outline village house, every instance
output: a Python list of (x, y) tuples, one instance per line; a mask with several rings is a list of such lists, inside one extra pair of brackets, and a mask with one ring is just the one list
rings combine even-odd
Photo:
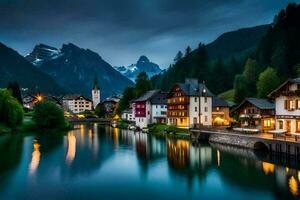
[[(241, 102), (232, 112), (236, 114), (239, 120), (239, 127), (245, 129), (249, 131), (252, 129), (253, 131), (260, 132), (267, 132), (271, 130), (275, 129), (275, 104), (266, 99), (252, 98), (247, 98)], [(237, 127), (235, 130), (239, 130)]]
[(62, 98), (62, 102), (64, 110), (75, 114), (81, 113), (85, 111), (91, 111), (93, 108), (93, 104), (92, 100), (89, 99), (82, 95), (76, 94), (72, 94), (70, 95), (66, 95)]
[(46, 95), (39, 93), (35, 93), (37, 94), (27, 94), (22, 97), (23, 106), (28, 109), (33, 109), (33, 108), (35, 104), (44, 100), (52, 101), (53, 102), (57, 104), (57, 106), (62, 107), (62, 104), (59, 97), (54, 96), (50, 95)]
[(118, 97), (112, 97), (114, 96), (106, 98), (103, 102), (99, 103), (104, 106), (105, 110), (106, 113), (109, 114), (113, 114), (113, 112), (116, 108), (120, 100), (120, 98)]
[(135, 120), (132, 108), (128, 109), (127, 109), (123, 111), (121, 115), (121, 119), (127, 121), (131, 122), (135, 122)]
[(136, 126), (140, 128), (144, 128), (148, 126), (149, 124), (154, 123), (166, 123), (167, 103), (167, 94), (162, 92), (159, 90), (152, 90), (145, 93), (145, 94), (138, 98), (132, 101), (134, 117), (135, 119)]
[(294, 135), (298, 133), (300, 133), (300, 77), (295, 79), (290, 79), (285, 82), (281, 85), (275, 90), (268, 95), (271, 98), (275, 100), (276, 118), (276, 129), (277, 131), (281, 131), (289, 135)]
[(198, 79), (186, 79), (184, 84), (180, 83), (174, 85), (170, 91), (168, 95), (168, 112), (167, 110), (168, 124), (173, 125), (180, 128), (188, 128), (204, 126), (212, 126), (212, 99), (213, 95), (207, 88), (204, 83), (198, 83)]
[(213, 126), (229, 126), (230, 124), (233, 120), (230, 116), (230, 104), (221, 98), (216, 96), (213, 96), (212, 101), (212, 122)]

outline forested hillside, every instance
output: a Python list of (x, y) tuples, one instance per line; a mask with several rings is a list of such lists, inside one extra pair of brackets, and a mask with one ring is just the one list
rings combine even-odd
[[(218, 94), (228, 91), (225, 96), (229, 99), (233, 99), (236, 103), (240, 102), (243, 98), (253, 96), (265, 97), (269, 92), (275, 88), (283, 81), (289, 78), (300, 76), (300, 5), (296, 4), (289, 4), (286, 9), (282, 10), (279, 14), (274, 17), (273, 25), (255, 27), (251, 29), (242, 29), (235, 32), (228, 33), (221, 36), (214, 42), (208, 45), (199, 44), (198, 48), (192, 51), (190, 47), (186, 49), (184, 55), (180, 52), (175, 57), (174, 62), (167, 71), (162, 74), (155, 76), (151, 80), (154, 87), (168, 90), (175, 82), (183, 82), (186, 77), (198, 78), (200, 81), (204, 81), (213, 93)], [(245, 34), (245, 30), (250, 34)], [(228, 94), (232, 95), (230, 98)], [(256, 36), (251, 34), (257, 34)]]

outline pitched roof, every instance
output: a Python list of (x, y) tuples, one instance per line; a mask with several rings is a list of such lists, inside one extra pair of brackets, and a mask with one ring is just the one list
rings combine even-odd
[(260, 109), (265, 110), (271, 109), (275, 109), (275, 104), (271, 102), (266, 99), (252, 98), (247, 98), (241, 102), (233, 111), (234, 111), (238, 110), (241, 106), (247, 102), (248, 102)]
[(213, 96), (212, 101), (212, 106), (215, 107), (230, 107), (229, 103), (223, 99), (219, 97), (215, 96)]
[(167, 104), (167, 97), (168, 93), (163, 92), (159, 91), (160, 92), (155, 93), (150, 100), (151, 104), (159, 104), (159, 105), (163, 104)]
[(151, 90), (147, 92), (143, 95), (132, 101), (137, 102), (142, 101), (146, 101), (151, 100), (149, 99), (155, 95), (155, 94), (159, 92), (159, 90)]
[(82, 95), (78, 94), (70, 94), (63, 96), (63, 100), (75, 100), (81, 97), (88, 101), (92, 101), (91, 100)]
[(208, 89), (204, 83), (198, 83), (197, 79), (186, 79), (185, 83), (177, 83), (177, 84), (186, 95), (191, 96), (205, 96), (210, 97), (214, 96)]
[(289, 79), (287, 80), (274, 90), (269, 94), (268, 93), (268, 97), (272, 98), (272, 97), (276, 96), (277, 91), (278, 91), (282, 88), (289, 83), (293, 83), (300, 84), (300, 77), (297, 78), (291, 79)]

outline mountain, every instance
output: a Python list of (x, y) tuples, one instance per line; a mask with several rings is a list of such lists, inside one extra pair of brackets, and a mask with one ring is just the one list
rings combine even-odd
[(124, 66), (118, 66), (114, 67), (114, 68), (128, 78), (133, 81), (135, 81), (137, 75), (141, 72), (146, 72), (149, 78), (150, 78), (155, 75), (160, 73), (162, 71), (158, 65), (152, 62), (145, 56), (141, 56), (135, 64), (132, 64), (126, 67)]
[(233, 56), (238, 57), (242, 55), (244, 53), (250, 52), (254, 52), (258, 43), (259, 43), (262, 38), (267, 32), (271, 25), (262, 25), (260, 26), (240, 29), (238, 30), (225, 33), (220, 36), (214, 41), (211, 43), (206, 45), (206, 51), (210, 58), (215, 59), (227, 59)]
[[(59, 54), (49, 54), (49, 50), (51, 52), (56, 48), (46, 46), (46, 51), (45, 50), (45, 48), (35, 47), (33, 51), (30, 55), (38, 55), (39, 63), (39, 69), (48, 74), (53, 78), (61, 85), (63, 85), (66, 89), (72, 93), (78, 93), (91, 97), (91, 91), (95, 78), (97, 78), (101, 91), (101, 97), (104, 98), (110, 96), (110, 95), (121, 94), (124, 88), (133, 84), (132, 82), (117, 71), (109, 64), (105, 61), (96, 53), (88, 49), (83, 49), (73, 44), (69, 43), (70, 44), (63, 44), (62, 48), (56, 51)], [(43, 53), (45, 52), (47, 56), (40, 56), (45, 54)], [(36, 63), (34, 59), (31, 63)], [(28, 60), (31, 57), (27, 57)]]
[(43, 44), (38, 44), (40, 45), (36, 45), (31, 53), (24, 57), (27, 59), (27, 60), (36, 66), (38, 66), (38, 67), (43, 63), (50, 60), (54, 59), (61, 55), (60, 50), (59, 50), (56, 48)]
[(223, 34), (210, 44), (205, 45), (200, 43), (198, 47), (192, 51), (188, 47), (184, 56), (177, 54), (175, 63), (163, 73), (154, 76), (151, 81), (153, 86), (164, 90), (169, 90), (172, 85), (177, 82), (183, 82), (185, 77), (190, 77), (199, 79), (201, 81), (205, 81), (207, 86), (209, 87), (211, 91), (217, 94), (233, 88), (233, 81), (235, 76), (243, 71), (245, 59), (251, 55), (255, 54), (255, 51), (259, 43), (270, 27), (270, 25), (263, 25), (249, 28), (245, 28), (229, 32)]
[(56, 95), (63, 94), (65, 91), (53, 78), (38, 69), (29, 62), (22, 56), (17, 52), (1, 43), (0, 44), (0, 75), (1, 73), (0, 80), (0, 87), (6, 87), (10, 81), (17, 81), (22, 88), (27, 88), (31, 91), (35, 91), (39, 90), (45, 93), (55, 94)]

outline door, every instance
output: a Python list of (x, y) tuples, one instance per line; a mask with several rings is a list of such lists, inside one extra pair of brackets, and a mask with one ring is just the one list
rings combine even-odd
[(287, 133), (290, 133), (291, 129), (291, 122), (292, 121), (288, 120), (286, 122), (286, 127)]

